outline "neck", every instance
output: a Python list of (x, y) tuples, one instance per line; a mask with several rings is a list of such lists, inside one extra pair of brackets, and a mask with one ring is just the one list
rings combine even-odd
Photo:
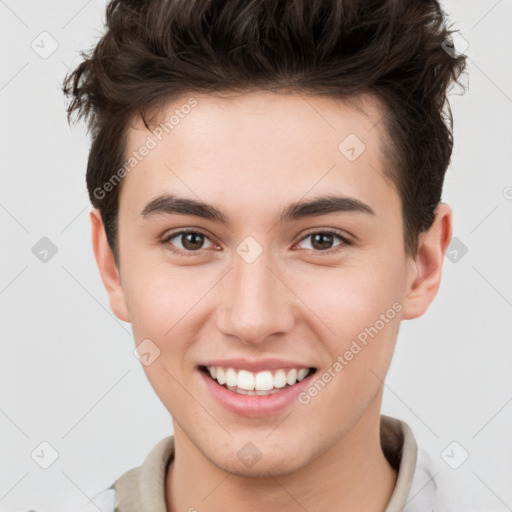
[(198, 510), (202, 512), (218, 512), (226, 510), (236, 510), (240, 512), (252, 511), (256, 502), (259, 509), (269, 512), (295, 512), (307, 510), (313, 512), (327, 510), (350, 510), (354, 512), (381, 512), (388, 503), (396, 482), (396, 473), (390, 466), (381, 449), (379, 425), (380, 413), (380, 401), (377, 406), (367, 410), (355, 426), (342, 438), (316, 459), (292, 473), (275, 477), (246, 477), (225, 472), (206, 459), (180, 428), (175, 424), (175, 457), (168, 469), (166, 480), (166, 495), (167, 511), (174, 512), (185, 510)]

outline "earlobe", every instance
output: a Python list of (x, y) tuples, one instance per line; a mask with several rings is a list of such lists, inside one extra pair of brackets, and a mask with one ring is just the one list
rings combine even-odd
[(107, 292), (111, 309), (118, 318), (126, 322), (130, 321), (127, 309), (119, 272), (113, 253), (108, 243), (103, 222), (100, 213), (97, 209), (93, 209), (90, 214), (92, 234), (92, 243), (95, 257), (102, 281)]
[(412, 319), (423, 315), (434, 299), (440, 286), (442, 273), (442, 267), (445, 253), (452, 237), (452, 211), (449, 205), (442, 203), (436, 209), (436, 215), (433, 225), (426, 231), (420, 234), (417, 254), (413, 265), (415, 269), (410, 276), (403, 305), (402, 319)]

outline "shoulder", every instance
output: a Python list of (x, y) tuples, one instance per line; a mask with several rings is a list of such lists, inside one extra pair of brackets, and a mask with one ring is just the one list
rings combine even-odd
[(168, 436), (157, 443), (151, 450), (141, 465), (127, 470), (106, 489), (96, 494), (93, 498), (89, 499), (73, 512), (118, 512), (126, 510), (165, 510), (165, 480), (166, 470), (170, 461), (174, 456), (174, 436)]

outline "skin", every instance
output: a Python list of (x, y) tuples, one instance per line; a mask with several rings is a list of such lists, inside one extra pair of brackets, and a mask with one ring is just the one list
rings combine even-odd
[[(199, 104), (124, 178), (119, 203), (119, 269), (107, 242), (99, 211), (91, 212), (93, 246), (97, 262), (114, 314), (132, 325), (136, 344), (148, 338), (160, 349), (160, 356), (144, 369), (152, 386), (172, 417), (177, 452), (166, 477), (167, 510), (175, 512), (195, 508), (199, 511), (248, 510), (282, 511), (325, 510), (382, 511), (394, 489), (396, 474), (383, 455), (378, 434), (384, 379), (390, 364), (401, 320), (417, 318), (427, 310), (439, 288), (444, 254), (452, 234), (452, 211), (447, 204), (439, 204), (433, 227), (421, 234), (416, 258), (406, 256), (399, 194), (383, 174), (387, 163), (381, 150), (384, 134), (377, 99), (360, 96), (358, 105), (331, 98), (259, 91), (221, 96), (194, 94)], [(223, 409), (206, 390), (196, 366), (207, 359), (235, 357), (274, 357), (307, 363), (323, 373), (363, 330), (372, 325), (397, 301), (403, 308), (307, 406), (295, 402), (283, 412), (261, 418), (245, 418)], [(375, 215), (340, 212), (278, 224), (276, 214), (292, 202), (335, 192), (359, 199), (375, 210)], [(164, 192), (202, 200), (221, 209), (232, 222), (229, 228), (221, 223), (188, 215), (140, 215), (148, 202)], [(179, 236), (164, 242), (164, 236), (184, 228), (196, 228), (207, 237), (190, 257), (172, 253), (172, 247), (186, 250), (187, 239)], [(337, 148), (349, 133), (357, 134), (367, 149), (352, 163)], [(353, 242), (348, 246), (335, 236), (325, 250), (315, 248), (311, 235), (331, 227)], [(236, 253), (237, 246), (250, 235), (264, 250), (250, 265)], [(128, 154), (145, 143), (148, 132), (139, 120), (128, 134)], [(249, 441), (263, 454), (253, 467), (245, 467), (236, 454)], [(166, 118), (190, 96), (186, 96), (161, 110)]]

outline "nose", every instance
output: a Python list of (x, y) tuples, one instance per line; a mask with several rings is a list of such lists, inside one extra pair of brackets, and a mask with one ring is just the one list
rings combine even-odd
[(260, 344), (270, 337), (289, 332), (292, 328), (294, 320), (294, 295), (279, 276), (277, 271), (269, 263), (264, 251), (257, 260), (249, 263), (240, 257), (235, 256), (234, 267), (223, 282), (221, 287), (222, 293), (217, 318), (217, 324), (220, 331), (227, 336), (233, 336), (249, 344)]

